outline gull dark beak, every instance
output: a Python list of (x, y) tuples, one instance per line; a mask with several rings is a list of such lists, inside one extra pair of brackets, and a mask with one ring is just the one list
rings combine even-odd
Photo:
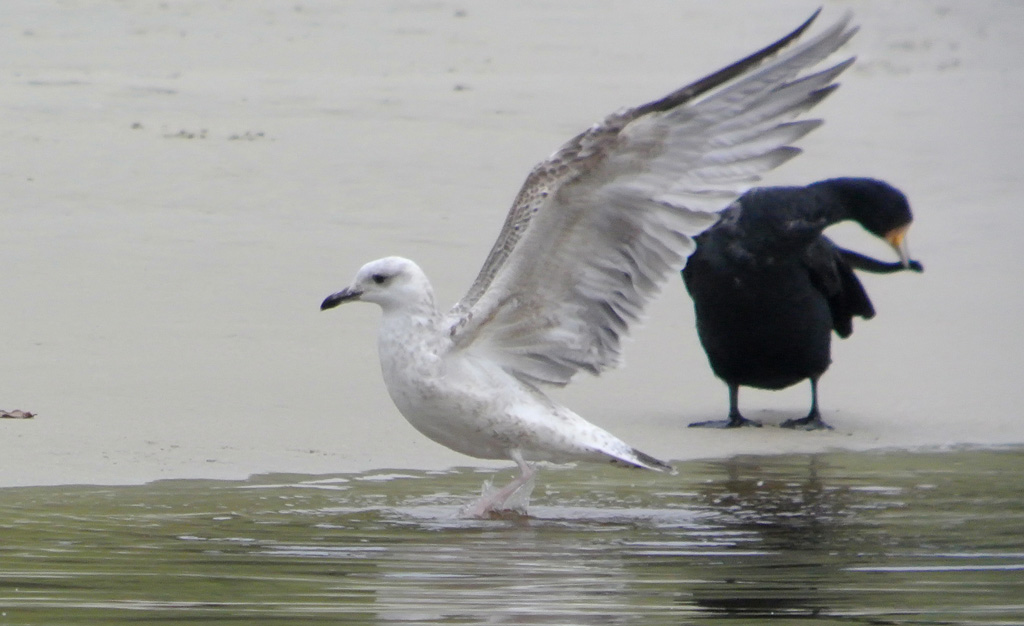
[(911, 268), (911, 263), (906, 238), (907, 231), (909, 230), (909, 224), (894, 229), (885, 234), (884, 238), (899, 256), (900, 261), (904, 268)]
[(327, 310), (349, 301), (358, 300), (362, 294), (362, 291), (349, 288), (346, 288), (329, 296), (323, 301), (320, 307), (320, 310)]

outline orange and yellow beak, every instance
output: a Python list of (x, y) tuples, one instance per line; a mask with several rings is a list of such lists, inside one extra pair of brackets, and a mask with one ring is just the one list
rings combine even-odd
[(897, 253), (904, 268), (909, 268), (910, 264), (910, 258), (906, 240), (906, 235), (911, 225), (908, 224), (894, 229), (885, 234), (884, 238)]

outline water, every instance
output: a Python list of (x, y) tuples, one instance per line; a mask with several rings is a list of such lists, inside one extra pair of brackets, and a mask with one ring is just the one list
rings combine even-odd
[(759, 624), (769, 622), (812, 624), (1024, 624), (1024, 450), (757, 457), (680, 464), (677, 477), (605, 467), (542, 470), (528, 517), (466, 522), (453, 515), (489, 474), (471, 470), (427, 473), (387, 472), (332, 476), (261, 476), (245, 482), (169, 481), (134, 487), (73, 487), (0, 490), (0, 624), (242, 623), (247, 624)]

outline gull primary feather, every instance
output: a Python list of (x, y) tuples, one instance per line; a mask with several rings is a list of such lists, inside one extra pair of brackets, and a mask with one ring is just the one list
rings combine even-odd
[(693, 238), (716, 222), (716, 215), (762, 175), (800, 152), (790, 145), (822, 123), (799, 117), (835, 90), (835, 80), (854, 60), (848, 59), (807, 75), (800, 74), (825, 60), (856, 33), (848, 15), (809, 40), (784, 50), (804, 33), (818, 13), (776, 43), (659, 100), (612, 114), (574, 138), (532, 170), (515, 200), (497, 240), (469, 292), (445, 315), (439, 311), (427, 276), (412, 260), (389, 256), (361, 267), (351, 285), (323, 300), (322, 310), (358, 300), (376, 303), (383, 309), (377, 343), (385, 385), (397, 408), (416, 429), (439, 444), (476, 458), (513, 460), (521, 474), (507, 486), (476, 501), (463, 512), (478, 517), (500, 509), (515, 492), (533, 480), (531, 461), (601, 461), (654, 470), (671, 470), (669, 465), (640, 451), (549, 398), (539, 387), (565, 385), (581, 370), (595, 375), (620, 363), (621, 341), (669, 276), (679, 271), (695, 248)]

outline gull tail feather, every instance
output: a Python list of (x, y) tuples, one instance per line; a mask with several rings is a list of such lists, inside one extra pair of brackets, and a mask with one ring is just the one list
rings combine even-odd
[(611, 463), (616, 466), (674, 473), (675, 471), (671, 465), (640, 451), (635, 448), (630, 448), (627, 454), (611, 457)]

